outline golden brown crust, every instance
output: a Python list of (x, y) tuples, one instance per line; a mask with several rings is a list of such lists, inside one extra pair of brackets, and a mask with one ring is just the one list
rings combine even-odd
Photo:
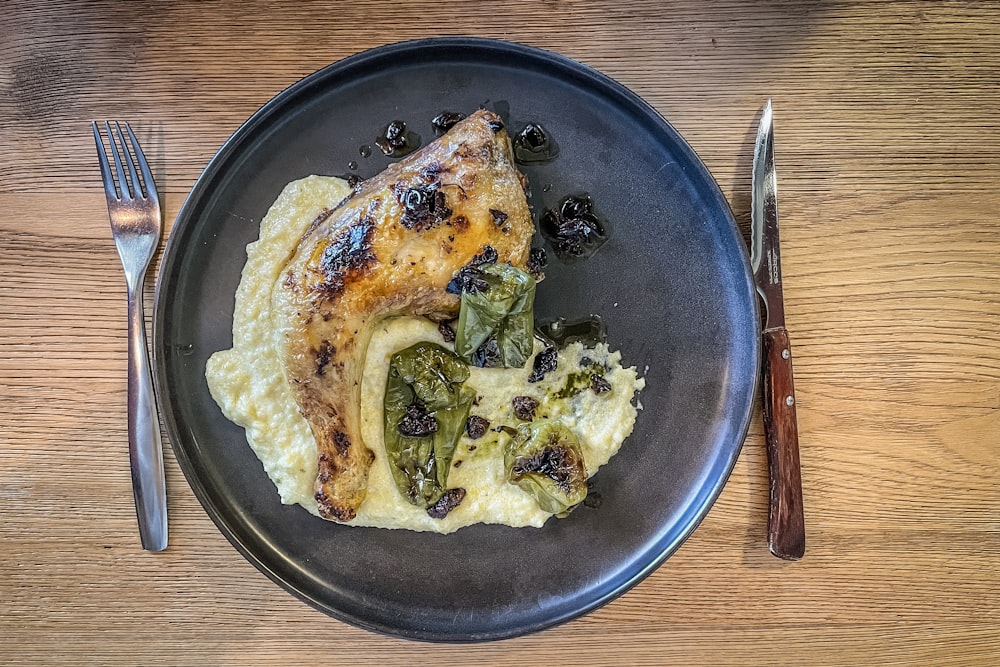
[(362, 440), (360, 429), (360, 384), (371, 329), (385, 316), (413, 314), (445, 319), (457, 313), (458, 298), (444, 290), (454, 274), (488, 245), (496, 249), (500, 260), (524, 266), (534, 229), (519, 173), (514, 166), (509, 139), (496, 114), (482, 110), (471, 115), (438, 140), (363, 183), (355, 194), (316, 219), (282, 272), (272, 294), (275, 323), (281, 330), (285, 371), (294, 396), (317, 441), (321, 458), (316, 483), (316, 500), (322, 517), (338, 521), (353, 520), (365, 496), (368, 469), (375, 457)]

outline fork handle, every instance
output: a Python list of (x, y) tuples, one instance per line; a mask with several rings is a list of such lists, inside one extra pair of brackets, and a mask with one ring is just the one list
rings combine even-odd
[(128, 290), (128, 438), (133, 490), (142, 548), (149, 551), (161, 551), (166, 548), (168, 535), (165, 479), (160, 431), (147, 351), (142, 296), (142, 279)]
[(805, 553), (805, 533), (799, 451), (790, 341), (784, 326), (763, 331), (764, 362), (763, 366), (764, 378), (763, 417), (769, 465), (770, 503), (768, 528), (769, 549), (773, 555), (786, 560), (800, 560)]

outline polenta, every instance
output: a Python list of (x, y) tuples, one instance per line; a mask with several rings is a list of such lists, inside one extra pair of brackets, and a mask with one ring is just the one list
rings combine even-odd
[[(424, 509), (409, 504), (392, 480), (384, 446), (382, 406), (391, 355), (419, 341), (430, 341), (451, 349), (434, 322), (417, 316), (384, 319), (375, 329), (366, 355), (361, 394), (361, 424), (363, 439), (376, 456), (368, 475), (367, 493), (351, 525), (448, 533), (477, 522), (539, 527), (553, 515), (542, 510), (534, 498), (506, 479), (503, 451), (510, 437), (509, 430), (521, 423), (512, 406), (513, 397), (528, 396), (536, 403), (535, 417), (558, 421), (577, 435), (589, 477), (612, 457), (632, 430), (638, 413), (632, 399), (645, 385), (634, 369), (621, 367), (620, 355), (601, 343), (588, 348), (577, 342), (559, 350), (557, 366), (532, 383), (531, 359), (524, 368), (471, 368), (467, 384), (477, 395), (472, 415), (491, 424), (481, 437), (462, 436), (455, 451), (447, 486), (467, 490), (463, 501), (443, 518), (432, 518)], [(207, 363), (206, 378), (212, 395), (227, 418), (246, 429), (247, 440), (273, 482), (283, 504), (297, 504), (319, 516), (314, 490), (319, 455), (315, 440), (290, 391), (278, 352), (278, 337), (284, 334), (271, 318), (271, 290), (309, 225), (325, 210), (351, 193), (345, 181), (337, 178), (312, 176), (290, 183), (279, 196), (262, 222), (259, 240), (247, 246), (247, 260), (236, 296), (232, 348), (214, 354)], [(598, 389), (589, 385), (592, 369), (599, 369), (602, 383)], [(546, 347), (536, 339), (533, 358)]]

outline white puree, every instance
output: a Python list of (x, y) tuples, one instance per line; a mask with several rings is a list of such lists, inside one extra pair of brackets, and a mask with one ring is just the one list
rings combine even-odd
[[(260, 240), (247, 246), (248, 259), (236, 295), (232, 349), (215, 353), (208, 361), (206, 375), (210, 391), (226, 417), (245, 428), (247, 439), (285, 504), (298, 504), (317, 515), (313, 494), (318, 458), (316, 443), (288, 388), (274, 342), (280, 330), (270, 320), (270, 291), (308, 226), (325, 209), (351, 192), (343, 179), (312, 176), (290, 183), (278, 197), (261, 224)], [(492, 430), (476, 441), (463, 436), (456, 450), (448, 487), (464, 487), (468, 493), (462, 503), (444, 519), (435, 519), (408, 503), (395, 487), (386, 461), (382, 431), (382, 403), (390, 355), (420, 340), (444, 344), (435, 324), (421, 318), (395, 318), (376, 327), (368, 352), (362, 390), (362, 436), (375, 455), (365, 500), (351, 525), (447, 532), (475, 523), (498, 523), (514, 526), (540, 526), (552, 515), (539, 509), (533, 498), (505, 480), (503, 468), (503, 448), (509, 436)], [(589, 349), (575, 343), (560, 351), (558, 368), (538, 383), (527, 383), (531, 362), (523, 369), (472, 369), (467, 384), (477, 392), (479, 403), (471, 412), (489, 420), (492, 427), (519, 424), (510, 404), (513, 396), (528, 395), (541, 402), (535, 416), (560, 420), (578, 435), (590, 476), (614, 455), (633, 428), (637, 412), (631, 400), (645, 385), (633, 368), (621, 368), (620, 355), (601, 344)], [(569, 375), (580, 372), (580, 358), (585, 356), (610, 368), (604, 375), (613, 389), (599, 396), (587, 388), (569, 399), (554, 396), (565, 386)], [(536, 340), (536, 352), (544, 347)]]

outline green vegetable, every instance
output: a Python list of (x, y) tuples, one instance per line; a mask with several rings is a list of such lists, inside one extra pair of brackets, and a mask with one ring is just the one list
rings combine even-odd
[[(462, 291), (460, 312), (456, 333), (455, 349), (457, 354), (466, 360), (472, 362), (477, 351), (485, 344), (491, 348), (489, 353), (479, 356), (487, 361), (478, 365), (487, 366), (498, 365), (509, 368), (522, 368), (533, 350), (533, 303), (535, 292), (535, 280), (529, 273), (508, 264), (485, 264), (478, 268), (481, 284), (485, 284), (485, 288)], [(495, 339), (495, 349), (488, 341)]]
[(600, 375), (603, 379), (604, 374), (608, 372), (608, 368), (602, 364), (591, 360), (589, 363), (581, 363), (581, 370), (577, 372), (568, 374), (565, 379), (563, 387), (554, 394), (556, 398), (571, 398), (576, 396), (586, 390), (592, 388), (594, 374)]
[(541, 509), (564, 518), (573, 508), (584, 500), (587, 494), (587, 472), (578, 439), (572, 431), (558, 422), (547, 420), (537, 420), (531, 423), (519, 425), (516, 432), (507, 445), (504, 458), (507, 480), (533, 496)]
[[(446, 491), (448, 475), (456, 446), (462, 434), (476, 393), (462, 385), (469, 376), (468, 366), (457, 356), (434, 343), (418, 343), (395, 354), (391, 357), (384, 403), (384, 427), (386, 452), (393, 477), (398, 489), (411, 504), (424, 508), (434, 505)], [(436, 429), (424, 435), (403, 435), (400, 425), (408, 415), (408, 409), (432, 417), (431, 423), (436, 422)]]

